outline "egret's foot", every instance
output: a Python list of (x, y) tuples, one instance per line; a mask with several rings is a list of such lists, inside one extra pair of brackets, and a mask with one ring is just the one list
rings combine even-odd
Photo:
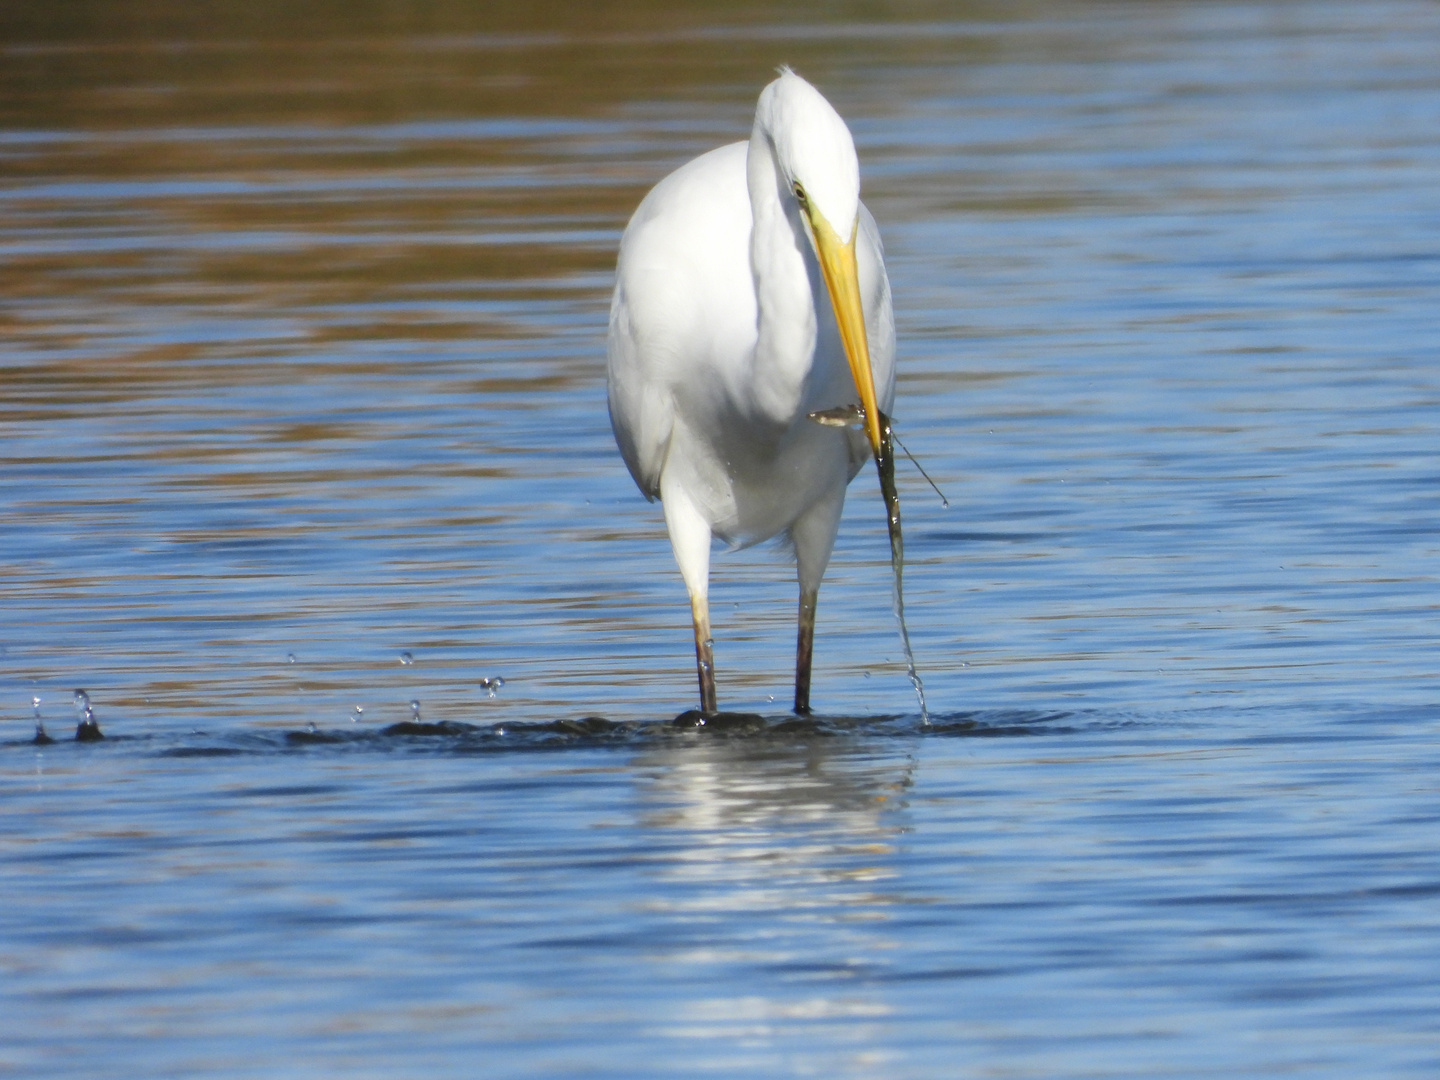
[(738, 712), (708, 711), (693, 709), (681, 713), (671, 722), (671, 726), (683, 729), (702, 729), (727, 732), (762, 729), (768, 725), (765, 718), (759, 714)]

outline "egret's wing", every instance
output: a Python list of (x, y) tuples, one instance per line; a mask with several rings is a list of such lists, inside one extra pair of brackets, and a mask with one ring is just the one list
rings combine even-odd
[(658, 497), (661, 470), (673, 427), (674, 403), (668, 389), (645, 378), (646, 361), (633, 319), (629, 293), (622, 278), (618, 282), (612, 302), (608, 342), (608, 397), (611, 422), (621, 454), (634, 480), (650, 501)]
[(887, 415), (892, 411), (895, 385), (896, 330), (889, 283), (884, 264), (883, 246), (875, 220), (869, 210), (862, 203), (859, 213), (859, 234), (857, 244), (857, 266), (877, 401)]
[(641, 201), (622, 238), (608, 339), (608, 383), (611, 420), (621, 452), (638, 486), (651, 499), (655, 498), (677, 420), (688, 402), (712, 400), (719, 372), (737, 365), (755, 339), (755, 305), (748, 261), (749, 203), (745, 180), (745, 143), (736, 143), (699, 157), (664, 179)]

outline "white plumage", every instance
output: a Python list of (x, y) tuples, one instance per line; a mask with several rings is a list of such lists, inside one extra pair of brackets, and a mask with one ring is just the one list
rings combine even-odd
[[(715, 536), (738, 548), (787, 532), (795, 550), (801, 595), (794, 708), (807, 713), (816, 594), (833, 546), (847, 484), (879, 444), (894, 392), (895, 323), (875, 220), (860, 202), (858, 159), (845, 123), (814, 87), (786, 69), (760, 95), (751, 139), (706, 153), (664, 178), (641, 202), (622, 237), (610, 321), (608, 351), (609, 406), (617, 442), (633, 477), (648, 498), (661, 500), (674, 551), (692, 601), (702, 712), (716, 710), (707, 598), (710, 547)], [(864, 429), (817, 424), (808, 414), (858, 404)]]

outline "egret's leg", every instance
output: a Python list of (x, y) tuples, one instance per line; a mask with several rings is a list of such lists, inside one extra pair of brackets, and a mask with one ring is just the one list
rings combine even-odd
[(819, 587), (828, 563), (838, 529), (845, 493), (843, 477), (833, 493), (814, 505), (796, 520), (790, 531), (795, 550), (800, 591), (796, 659), (794, 712), (801, 715), (810, 713), (810, 691), (815, 618)]
[(794, 712), (801, 715), (810, 714), (809, 704), (816, 606), (818, 601), (818, 590), (807, 591), (802, 588), (800, 593), (796, 659)]
[(694, 629), (701, 712), (717, 712), (712, 641), (708, 607), (708, 572), (712, 534), (709, 524), (679, 484), (668, 482), (669, 473), (664, 473), (661, 480), (661, 498), (673, 551), (689, 595)]
[(718, 711), (714, 675), (713, 646), (708, 611), (708, 600), (706, 596), (691, 595), (691, 605), (695, 639), (701, 712), (712, 713)]

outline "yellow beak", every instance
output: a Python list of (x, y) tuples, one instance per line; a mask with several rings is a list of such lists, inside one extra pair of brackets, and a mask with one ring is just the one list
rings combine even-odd
[(859, 230), (857, 222), (849, 242), (844, 244), (825, 218), (816, 211), (808, 210), (808, 215), (823, 276), (832, 302), (843, 345), (864, 413), (865, 428), (874, 452), (878, 458), (882, 448), (881, 417), (876, 398), (864, 316), (859, 289), (856, 248)]

